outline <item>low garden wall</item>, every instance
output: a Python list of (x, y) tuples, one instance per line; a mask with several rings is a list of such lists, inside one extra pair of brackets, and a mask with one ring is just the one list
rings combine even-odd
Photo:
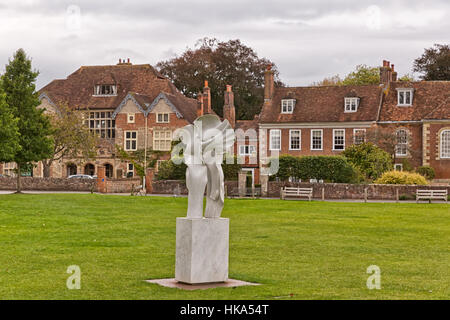
[(131, 192), (133, 188), (135, 189), (142, 184), (140, 178), (124, 178), (122, 179), (106, 179), (106, 193), (131, 193)]
[[(56, 178), (46, 178), (26, 177), (22, 177), (21, 180), (22, 190), (57, 191), (75, 191), (84, 192), (96, 191), (97, 187), (97, 183), (95, 179), (78, 179)], [(0, 177), (0, 190), (16, 190), (17, 186), (17, 178), (5, 177)]]
[(447, 189), (450, 195), (450, 186), (431, 186), (427, 185), (423, 186), (413, 185), (404, 185), (362, 184), (321, 183), (295, 183), (270, 181), (268, 184), (268, 197), (280, 197), (280, 191), (282, 187), (286, 186), (308, 188), (313, 188), (313, 198), (321, 199), (323, 191), (325, 199), (364, 199), (365, 195), (365, 189), (367, 189), (367, 199), (382, 200), (396, 200), (397, 190), (400, 198), (414, 199), (417, 189), (429, 189), (442, 190)]
[[(168, 194), (183, 195), (187, 195), (188, 192), (185, 181), (179, 180), (157, 180), (153, 182), (153, 194)], [(238, 181), (225, 181), (226, 194), (229, 196), (238, 196)]]

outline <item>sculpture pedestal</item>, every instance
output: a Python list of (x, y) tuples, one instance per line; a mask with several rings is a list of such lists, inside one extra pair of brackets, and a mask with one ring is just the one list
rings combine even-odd
[(197, 284), (219, 282), (225, 282), (228, 278), (229, 237), (229, 219), (225, 218), (199, 218), (195, 219), (189, 218), (177, 218), (176, 227), (176, 256), (175, 277), (176, 281), (191, 284)]

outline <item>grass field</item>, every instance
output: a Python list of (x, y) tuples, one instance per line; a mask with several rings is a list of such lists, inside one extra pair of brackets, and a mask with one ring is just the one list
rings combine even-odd
[[(263, 284), (259, 286), (188, 291), (166, 288), (144, 282), (144, 279), (173, 277), (175, 257), (175, 218), (186, 214), (187, 198), (59, 194), (27, 195), (0, 195), (0, 299), (450, 299), (450, 212), (448, 204), (343, 203), (269, 200), (226, 200), (223, 216), (231, 218), (230, 251), (230, 277)], [(366, 286), (367, 275), (366, 270), (369, 265), (378, 265), (381, 270), (381, 290), (368, 290)], [(66, 289), (67, 269), (71, 264), (81, 267), (81, 290)]]

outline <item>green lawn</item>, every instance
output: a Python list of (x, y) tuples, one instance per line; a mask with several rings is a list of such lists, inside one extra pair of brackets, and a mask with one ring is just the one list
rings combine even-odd
[[(187, 198), (138, 197), (97, 195), (46, 194), (42, 195), (0, 195), (0, 299), (450, 299), (450, 206), (443, 204), (418, 204), (344, 203), (270, 200), (226, 200), (223, 216), (231, 218), (230, 253), (230, 277), (263, 284), (259, 286), (188, 291), (166, 288), (144, 282), (144, 279), (174, 277), (176, 217), (186, 215)], [(68, 265), (79, 265), (82, 273), (81, 290), (68, 290), (66, 286)], [(370, 264), (381, 267), (381, 290), (368, 290), (366, 286), (367, 275), (366, 270)]]

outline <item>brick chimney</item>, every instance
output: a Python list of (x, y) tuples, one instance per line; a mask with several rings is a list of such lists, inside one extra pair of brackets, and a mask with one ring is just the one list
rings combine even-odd
[(212, 113), (211, 104), (211, 96), (210, 89), (208, 86), (208, 81), (205, 80), (203, 92), (203, 108), (204, 114), (207, 114)]
[(198, 117), (202, 116), (204, 112), (203, 99), (203, 95), (200, 91), (200, 93), (198, 93), (197, 104), (197, 117)]
[(274, 90), (274, 71), (272, 70), (272, 66), (273, 65), (269, 64), (265, 72), (264, 77), (264, 102), (269, 101), (273, 98)]
[(227, 84), (226, 89), (226, 90), (224, 94), (224, 98), (223, 115), (224, 119), (227, 119), (232, 127), (233, 128), (235, 128), (235, 124), (236, 118), (235, 113), (234, 98), (234, 94), (232, 90), (232, 86)]
[(391, 64), (392, 80), (393, 82), (397, 81), (397, 73), (394, 69), (394, 64)]
[(390, 66), (390, 62), (385, 60), (383, 60), (383, 65), (384, 66), (380, 67), (380, 84), (382, 84), (386, 86), (392, 81), (392, 70)]

